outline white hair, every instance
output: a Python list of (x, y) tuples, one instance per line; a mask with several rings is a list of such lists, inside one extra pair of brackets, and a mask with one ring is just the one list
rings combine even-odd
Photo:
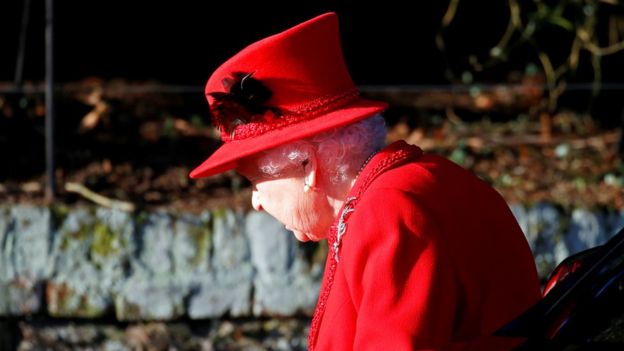
[(379, 150), (385, 145), (386, 127), (382, 116), (379, 114), (343, 127), (339, 127), (304, 139), (295, 141), (260, 153), (258, 166), (261, 172), (272, 177), (279, 177), (283, 171), (294, 166), (300, 166), (308, 160), (311, 151), (310, 146), (316, 151), (320, 168), (331, 183), (336, 184), (344, 183), (357, 174), (361, 166), (370, 155)]

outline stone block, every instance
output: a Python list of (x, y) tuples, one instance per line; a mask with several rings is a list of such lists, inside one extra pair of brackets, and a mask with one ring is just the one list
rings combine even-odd
[(614, 211), (610, 211), (606, 216), (607, 233), (607, 237), (610, 238), (616, 234), (621, 230), (624, 229), (624, 209)]
[(0, 282), (0, 315), (5, 315), (20, 316), (33, 314), (39, 312), (43, 301), (43, 283), (25, 279), (18, 278), (8, 281)]
[(172, 246), (172, 253), (175, 275), (185, 275), (189, 280), (193, 275), (207, 273), (211, 268), (211, 253), (213, 246), (213, 229), (210, 222), (211, 218), (211, 213), (206, 211), (197, 216), (186, 214), (180, 216), (175, 220), (173, 241)]
[[(213, 277), (209, 276), (198, 277), (192, 288), (192, 293), (189, 298), (188, 311), (189, 317), (193, 319), (219, 318), (227, 314), (233, 317), (250, 316), (251, 304), (252, 282), (251, 278), (245, 281), (241, 281), (235, 284), (226, 284), (217, 282)], [(251, 269), (248, 274), (251, 276)]]
[(245, 223), (251, 251), (251, 261), (255, 269), (253, 311), (254, 315), (278, 315), (283, 316), (301, 313), (311, 313), (317, 301), (320, 282), (311, 272), (310, 263), (305, 260), (302, 248), (292, 233), (266, 213), (258, 212), (252, 212), (247, 215)]
[(52, 233), (51, 215), (49, 208), (19, 205), (0, 211), (1, 224), (0, 233), (0, 264), (0, 292), (2, 292), (0, 306), (0, 314), (19, 315), (25, 315), (39, 312), (43, 297), (43, 281), (49, 277), (51, 271), (50, 240)]
[(129, 214), (121, 211), (102, 208), (90, 212), (82, 207), (69, 212), (56, 233), (53, 250), (55, 261), (54, 272), (46, 287), (46, 295), (48, 311), (52, 316), (91, 318), (106, 314), (113, 309), (113, 296), (128, 275), (127, 269), (134, 248), (133, 239), (133, 221)]
[(173, 258), (171, 252), (173, 241), (173, 219), (168, 213), (162, 212), (155, 212), (147, 215), (146, 219), (138, 229), (137, 241), (138, 249), (138, 265), (133, 266), (134, 269), (145, 270), (151, 274), (158, 275), (170, 275), (173, 271)]
[(10, 262), (8, 272), (7, 278), (18, 278), (28, 280), (35, 282), (47, 278), (51, 272), (50, 245), (50, 239), (52, 234), (51, 221), (51, 215), (49, 209), (44, 207), (24, 206), (21, 205), (11, 208), (11, 218), (12, 224), (6, 233), (4, 251), (5, 257)]
[(603, 215), (599, 213), (590, 211), (583, 209), (574, 209), (571, 214), (569, 228), (565, 238), (567, 246), (571, 254), (572, 254), (603, 244), (607, 238), (606, 232), (605, 219)]
[(547, 203), (539, 203), (529, 209), (526, 215), (526, 235), (534, 255), (536, 264), (540, 277), (547, 277), (556, 266), (560, 262), (568, 256), (569, 252), (563, 238), (564, 226), (562, 222), (562, 213), (554, 206)]
[(296, 240), (291, 232), (286, 230), (284, 226), (267, 214), (262, 212), (251, 212), (246, 217), (245, 224), (245, 228), (250, 245), (251, 261), (256, 270), (258, 276), (262, 277), (265, 281), (270, 282), (273, 277), (283, 277), (287, 275), (295, 259), (297, 248)]
[(156, 320), (169, 320), (178, 318), (184, 315), (186, 311), (184, 302), (189, 293), (189, 286), (183, 283), (175, 281), (169, 277), (156, 278), (136, 275), (124, 282), (124, 287), (115, 295), (115, 313), (118, 320), (123, 321)]

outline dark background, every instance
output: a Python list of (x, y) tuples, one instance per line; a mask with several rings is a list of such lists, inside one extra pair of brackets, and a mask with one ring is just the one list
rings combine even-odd
[[(376, 85), (393, 84), (441, 84), (450, 83), (443, 71), (448, 67), (458, 78), (467, 67), (470, 54), (484, 60), (503, 34), (509, 18), (508, 2), (497, 0), (461, 1), (455, 19), (445, 31), (446, 56), (435, 46), (435, 37), (449, 1), (289, 1), (199, 1), (183, 0), (171, 1), (123, 0), (56, 1), (55, 5), (55, 35), (56, 79), (61, 82), (73, 81), (92, 76), (138, 80), (151, 79), (172, 84), (203, 85), (213, 70), (222, 62), (250, 43), (325, 12), (334, 11), (339, 14), (345, 58), (356, 83)], [(4, 1), (0, 6), (0, 81), (14, 80), (23, 5), (24, 1)], [(41, 81), (44, 75), (44, 52), (45, 0), (31, 0), (31, 4), (24, 69), (24, 80)], [(534, 50), (526, 46), (515, 49), (509, 61), (476, 77), (482, 81), (501, 82), (511, 70), (523, 71), (529, 61), (538, 62)], [(549, 31), (541, 31), (539, 39), (554, 60), (566, 58), (569, 52), (572, 35), (554, 27)], [(624, 82), (624, 54), (603, 57), (603, 82)], [(580, 70), (570, 82), (590, 82), (593, 75), (588, 55), (581, 55)], [(598, 30), (606, 40), (606, 20)], [(598, 21), (605, 18), (605, 13), (598, 13)], [(607, 11), (622, 10), (616, 7), (607, 7)]]
[[(288, 1), (178, 1), (117, 0), (67, 1), (55, 0), (55, 75), (58, 83), (75, 82), (86, 78), (119, 79), (140, 84), (148, 80), (166, 84), (192, 86), (192, 94), (158, 92), (109, 98), (111, 118), (106, 117), (90, 132), (79, 132), (81, 119), (94, 108), (78, 101), (70, 94), (60, 96), (56, 109), (57, 117), (56, 127), (58, 166), (69, 170), (81, 168), (93, 160), (105, 158), (120, 162), (129, 159), (135, 164), (142, 162), (155, 169), (164, 169), (173, 164), (193, 165), (202, 160), (211, 145), (198, 148), (190, 137), (168, 138), (171, 123), (175, 118), (204, 120), (208, 107), (200, 90), (212, 72), (223, 62), (250, 43), (279, 32), (327, 11), (335, 11), (339, 15), (345, 59), (355, 82), (360, 85), (398, 85), (425, 86), (421, 92), (427, 94), (429, 86), (459, 84), (463, 72), (469, 69), (468, 58), (472, 55), (483, 61), (502, 36), (509, 20), (508, 2), (499, 0), (460, 1), (454, 21), (444, 31), (445, 51), (441, 52), (435, 42), (449, 1)], [(44, 94), (9, 94), (4, 97), (18, 118), (0, 118), (0, 157), (6, 166), (2, 177), (26, 178), (42, 174), (44, 167)], [(622, 125), (624, 104), (624, 51), (601, 59), (603, 88), (597, 96), (592, 96), (591, 85), (593, 74), (589, 54), (581, 54), (578, 72), (564, 80), (569, 84), (583, 83), (584, 89), (569, 89), (558, 101), (557, 111), (576, 110), (579, 115), (590, 115), (601, 127), (616, 128)], [(0, 89), (14, 82), (24, 4), (23, 1), (0, 1)], [(45, 70), (45, 0), (31, 0), (30, 17), (27, 33), (23, 77), (26, 82), (43, 83)], [(508, 60), (474, 76), (473, 83), (506, 83), (513, 72), (524, 74), (529, 62), (541, 69), (534, 47), (522, 46), (516, 48)], [(553, 26), (540, 31), (535, 39), (557, 66), (569, 55), (573, 34)], [(465, 111), (454, 109), (459, 117), (470, 121), (489, 118), (495, 121), (515, 120), (522, 111)], [(409, 121), (440, 118), (446, 111), (418, 111), (395, 109), (395, 116), (417, 116)], [(157, 134), (166, 136), (153, 143), (148, 143), (139, 136), (149, 121)], [(597, 13), (600, 45), (606, 46), (606, 13)], [(535, 12), (530, 7), (533, 2), (522, 2), (528, 13)], [(185, 144), (183, 152), (168, 144)], [(610, 6), (609, 11), (624, 11), (619, 7)]]
[[(327, 11), (335, 11), (339, 14), (344, 49), (347, 63), (357, 84), (439, 84), (448, 82), (444, 75), (445, 61), (435, 45), (435, 36), (448, 3), (444, 1), (377, 1), (367, 2), (345, 1), (293, 1), (287, 2), (265, 1), (131, 1), (111, 0), (107, 1), (55, 1), (56, 78), (60, 83), (95, 76), (106, 78), (151, 79), (173, 84), (202, 84), (219, 64), (251, 42), (286, 29), (293, 25)], [(484, 55), (500, 38), (506, 26), (509, 12), (504, 1), (462, 1), (455, 20), (446, 33), (448, 55), (454, 68), (460, 70), (470, 54)], [(0, 61), (0, 81), (10, 81), (14, 79), (23, 1), (4, 1), (0, 6), (0, 31), (2, 38)], [(24, 69), (24, 80), (42, 81), (44, 73), (44, 43), (45, 1), (32, 0)]]

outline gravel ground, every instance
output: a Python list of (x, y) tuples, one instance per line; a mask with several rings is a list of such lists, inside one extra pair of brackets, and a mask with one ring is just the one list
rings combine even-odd
[(5, 351), (134, 351), (142, 350), (149, 351), (250, 351), (271, 350), (288, 351), (307, 350), (307, 338), (309, 319), (305, 318), (263, 319), (190, 321), (171, 323), (110, 324), (79, 321), (45, 320), (37, 321), (8, 321), (0, 322), (2, 333), (13, 333), (13, 335), (0, 335), (0, 350)]

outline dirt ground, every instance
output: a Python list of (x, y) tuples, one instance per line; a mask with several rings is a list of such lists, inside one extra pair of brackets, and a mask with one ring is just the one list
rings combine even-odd
[[(249, 208), (249, 184), (233, 171), (206, 179), (190, 180), (187, 173), (220, 145), (216, 134), (209, 124), (206, 104), (201, 93), (170, 93), (128, 90), (125, 82), (109, 82), (105, 91), (100, 80), (88, 80), (59, 95), (56, 113), (56, 177), (59, 201), (69, 204), (90, 202), (89, 197), (66, 189), (67, 182), (75, 183), (107, 199), (130, 203), (137, 209), (163, 207), (176, 211), (195, 211), (223, 206)], [(559, 112), (540, 118), (533, 117), (523, 107), (500, 109), (489, 105), (476, 112), (460, 104), (452, 109), (435, 107), (436, 97), (420, 94), (418, 100), (431, 102), (428, 107), (393, 106), (387, 112), (388, 142), (401, 139), (420, 146), (426, 151), (442, 155), (469, 169), (494, 186), (509, 201), (529, 204), (541, 201), (554, 202), (564, 207), (609, 208), (624, 208), (624, 168), (620, 148), (620, 130), (603, 129), (590, 116), (577, 112)], [(0, 95), (0, 204), (44, 203), (45, 171), (44, 107), (43, 94)]]

